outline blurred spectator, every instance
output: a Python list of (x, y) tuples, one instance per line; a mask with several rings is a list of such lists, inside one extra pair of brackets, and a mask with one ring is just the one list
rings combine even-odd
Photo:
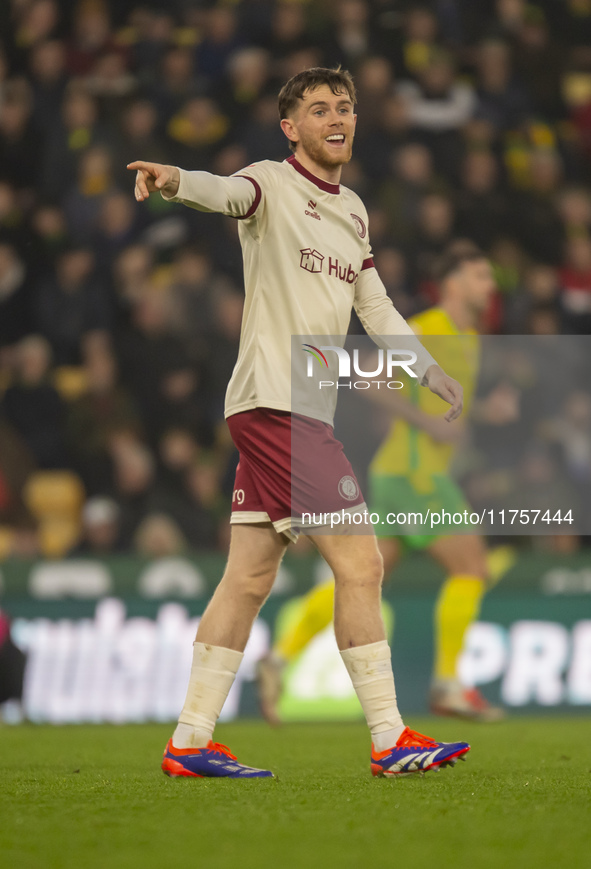
[(100, 145), (89, 149), (81, 154), (77, 167), (77, 177), (76, 182), (65, 195), (63, 201), (70, 236), (80, 243), (89, 242), (97, 229), (102, 205), (106, 196), (113, 191), (112, 163), (109, 151)]
[(307, 31), (306, 8), (305, 4), (286, 2), (278, 2), (273, 9), (270, 32), (265, 40), (265, 46), (272, 54), (275, 59), (280, 59), (293, 52), (306, 47), (310, 40)]
[(583, 235), (591, 233), (591, 193), (583, 187), (566, 187), (559, 193), (557, 206), (559, 216), (563, 224), (566, 237), (572, 237), (576, 235)]
[(467, 152), (463, 162), (461, 174), (461, 185), (457, 199), (457, 216), (456, 229), (459, 235), (469, 238), (484, 250), (489, 250), (491, 246), (505, 231), (508, 218), (508, 212), (505, 198), (500, 187), (498, 166), (494, 156), (490, 151), (476, 150)]
[(31, 265), (35, 273), (35, 278), (42, 277), (53, 268), (57, 255), (67, 247), (68, 238), (66, 220), (62, 209), (56, 204), (48, 202), (40, 203), (30, 216), (31, 244), (29, 250)]
[(406, 81), (399, 85), (398, 92), (406, 103), (409, 121), (412, 128), (419, 132), (422, 140), (431, 150), (436, 168), (456, 178), (458, 170), (457, 160), (461, 141), (459, 130), (471, 117), (475, 108), (475, 95), (470, 85), (456, 80), (453, 59), (448, 53), (438, 51), (433, 53), (424, 69), (420, 72), (416, 82)]
[(110, 23), (109, 4), (104, 0), (83, 0), (76, 5), (72, 25), (72, 33), (68, 44), (67, 63), (70, 74), (77, 76), (87, 75), (91, 70), (95, 62), (114, 42)]
[(7, 420), (0, 418), (0, 524), (19, 530), (31, 530), (33, 526), (33, 520), (24, 502), (22, 495), (25, 482), (35, 467), (35, 458), (15, 429)]
[(71, 247), (58, 254), (55, 269), (39, 285), (34, 302), (34, 317), (37, 329), (50, 341), (57, 364), (78, 364), (81, 359), (81, 346), (84, 336), (95, 331), (107, 331), (113, 326), (112, 306), (95, 272), (95, 259), (91, 249), (84, 247)]
[(511, 229), (528, 254), (537, 260), (557, 266), (561, 263), (564, 234), (564, 228), (558, 212), (556, 200), (562, 178), (562, 164), (558, 154), (550, 150), (533, 151), (529, 158), (529, 188), (523, 191), (515, 192), (511, 199)]
[(131, 64), (138, 74), (141, 83), (152, 86), (157, 78), (157, 74), (162, 58), (173, 39), (174, 18), (171, 13), (164, 9), (153, 9), (146, 6), (137, 6), (130, 15), (130, 22), (135, 32), (135, 39), (131, 48), (132, 59)]
[(171, 326), (182, 339), (188, 352), (193, 359), (203, 359), (209, 347), (209, 340), (214, 324), (214, 308), (216, 297), (232, 288), (229, 281), (215, 274), (211, 259), (198, 248), (186, 247), (180, 250), (175, 259), (170, 292), (171, 309), (170, 307)]
[(33, 90), (33, 120), (36, 128), (47, 136), (59, 114), (67, 82), (65, 63), (65, 47), (62, 41), (52, 39), (38, 44), (32, 51), (30, 57), (30, 67)]
[(560, 287), (556, 270), (549, 266), (538, 264), (533, 264), (525, 272), (523, 283), (523, 292), (512, 293), (505, 305), (505, 330), (510, 333), (523, 334), (530, 331), (532, 313), (540, 309), (546, 312), (552, 312), (558, 320), (559, 325), (562, 332), (562, 310), (560, 298)]
[(226, 83), (219, 95), (221, 105), (226, 114), (232, 114), (235, 125), (243, 125), (257, 100), (264, 95), (265, 88), (270, 78), (270, 66), (268, 52), (261, 48), (247, 47), (234, 52), (229, 59), (226, 68)]
[(212, 159), (215, 147), (223, 141), (229, 129), (229, 122), (227, 117), (223, 115), (217, 103), (207, 97), (194, 97), (186, 102), (178, 113), (173, 116), (167, 125), (168, 146), (175, 162), (188, 169), (196, 169), (207, 163)]
[(33, 49), (41, 42), (54, 35), (59, 24), (60, 15), (57, 0), (33, 0), (29, 3), (13, 3), (15, 19), (15, 43), (21, 51), (27, 51)]
[(0, 173), (19, 189), (31, 189), (37, 187), (40, 178), (42, 153), (40, 140), (35, 134), (32, 122), (32, 110), (33, 106), (31, 90), (27, 82), (23, 79), (9, 81), (3, 90), (2, 107), (0, 114)]
[(408, 317), (415, 313), (416, 305), (412, 298), (407, 266), (404, 255), (396, 248), (386, 247), (378, 250), (374, 256), (375, 264), (389, 296), (398, 310), (404, 317)]
[(103, 491), (105, 483), (112, 475), (110, 452), (111, 439), (114, 433), (124, 431), (140, 433), (141, 425), (138, 412), (130, 395), (118, 382), (117, 363), (108, 343), (96, 341), (86, 348), (84, 369), (88, 388), (80, 397), (70, 402), (67, 417), (67, 433), (74, 466), (84, 482), (86, 490), (91, 493)]
[(61, 198), (76, 180), (77, 159), (89, 148), (103, 143), (108, 137), (98, 122), (98, 107), (95, 100), (79, 86), (67, 88), (63, 99), (59, 116), (53, 115), (47, 134), (43, 163), (43, 189), (47, 195)]
[(109, 270), (118, 254), (137, 237), (138, 228), (141, 224), (140, 216), (135, 201), (125, 193), (114, 191), (103, 197), (97, 220), (96, 231), (94, 235), (94, 245), (97, 255), (97, 260), (103, 272)]
[(223, 419), (223, 404), (221, 400), (237, 359), (244, 300), (242, 294), (227, 290), (219, 293), (214, 302), (213, 311), (213, 327), (209, 342), (206, 366), (206, 388), (209, 396), (210, 418), (216, 422)]
[(418, 218), (418, 230), (415, 238), (413, 251), (418, 279), (428, 280), (432, 277), (436, 259), (441, 256), (452, 240), (455, 216), (452, 202), (448, 197), (434, 193), (424, 196), (419, 205)]
[(80, 540), (74, 548), (69, 552), (69, 556), (89, 556), (102, 558), (122, 552), (123, 550), (120, 532), (120, 510), (116, 502), (112, 498), (96, 496), (87, 500), (82, 511), (82, 524)]
[(240, 47), (242, 41), (238, 33), (237, 18), (236, 10), (231, 7), (219, 5), (209, 9), (205, 15), (205, 36), (197, 48), (196, 56), (198, 69), (210, 82), (219, 81), (225, 72), (228, 61), (233, 52)]
[(146, 245), (136, 243), (125, 248), (119, 253), (112, 267), (112, 276), (118, 311), (118, 326), (128, 325), (130, 313), (135, 304), (149, 287), (154, 264), (153, 251)]
[(394, 93), (394, 77), (391, 63), (385, 57), (375, 56), (369, 56), (360, 64), (356, 78), (356, 85), (359, 104), (363, 106), (363, 112), (358, 121), (356, 132), (356, 136), (362, 135), (367, 129), (367, 135), (371, 135), (371, 131), (381, 122), (384, 104)]
[(162, 58), (159, 75), (150, 91), (150, 98), (154, 101), (161, 124), (165, 126), (173, 115), (177, 113), (185, 102), (192, 97), (204, 92), (205, 86), (195, 77), (194, 60), (193, 55), (189, 48), (171, 47)]
[(562, 289), (562, 303), (565, 309), (566, 325), (567, 330), (582, 334), (589, 334), (591, 330), (591, 239), (587, 236), (576, 236), (566, 241), (564, 265), (559, 271), (559, 277)]
[[(397, 242), (409, 242), (415, 236), (423, 197), (429, 193), (444, 192), (444, 185), (434, 172), (431, 154), (427, 146), (414, 142), (401, 146), (393, 155), (393, 177), (385, 181), (380, 187), (380, 201), (388, 216), (389, 227)], [(375, 245), (374, 228), (372, 224), (372, 238)]]
[(549, 120), (562, 118), (565, 110), (561, 88), (566, 58), (564, 46), (559, 39), (552, 38), (544, 10), (538, 5), (524, 3), (523, 18), (518, 24), (515, 47), (515, 67), (531, 98), (533, 110)]
[(117, 144), (118, 163), (115, 167), (115, 174), (123, 190), (129, 185), (129, 173), (126, 169), (126, 165), (136, 159), (138, 154), (143, 154), (142, 159), (153, 162), (166, 162), (167, 157), (165, 148), (158, 127), (158, 116), (154, 103), (147, 99), (139, 99), (130, 103), (121, 114), (121, 128), (119, 140)]
[(154, 444), (162, 432), (172, 424), (188, 425), (207, 440), (209, 424), (205, 407), (205, 398), (197, 369), (191, 361), (187, 352), (178, 340), (171, 327), (171, 301), (169, 296), (157, 290), (151, 290), (143, 295), (133, 308), (131, 328), (121, 334), (119, 351), (126, 384), (137, 400), (145, 430)]
[(439, 27), (437, 18), (432, 8), (426, 2), (411, 3), (404, 16), (402, 37), (395, 49), (394, 66), (399, 76), (413, 78), (421, 73), (428, 64), (434, 48), (437, 44)]
[(63, 468), (69, 466), (64, 434), (65, 407), (58, 393), (48, 379), (51, 360), (51, 350), (47, 341), (40, 336), (32, 335), (20, 341), (16, 349), (13, 380), (6, 390), (0, 406), (3, 417), (18, 433), (32, 454), (38, 467), (44, 469)]
[(246, 150), (246, 158), (242, 165), (246, 165), (257, 160), (263, 152), (270, 159), (280, 160), (285, 159), (285, 138), (277, 122), (277, 101), (275, 95), (261, 96), (252, 107), (250, 114), (243, 127), (241, 139)]
[(530, 106), (527, 94), (519, 82), (514, 78), (511, 63), (511, 55), (508, 45), (501, 41), (492, 40), (483, 42), (478, 48), (477, 57), (478, 78), (477, 83), (477, 98), (476, 113), (478, 117), (491, 123), (496, 130), (503, 131), (517, 127), (526, 119), (530, 110)]
[(138, 526), (133, 539), (135, 551), (142, 556), (152, 558), (162, 558), (183, 554), (189, 547), (179, 527), (169, 515), (161, 513), (155, 513), (147, 516)]
[(100, 56), (94, 63), (89, 75), (85, 79), (85, 86), (88, 92), (99, 99), (104, 109), (108, 111), (116, 111), (121, 104), (123, 99), (130, 96), (135, 92), (137, 85), (135, 77), (127, 70), (125, 58), (121, 52), (113, 50)]
[(23, 210), (19, 205), (18, 192), (12, 184), (0, 179), (0, 241), (8, 242), (23, 253), (29, 239), (29, 235), (26, 229)]
[(30, 304), (31, 288), (24, 263), (13, 246), (4, 242), (0, 238), (0, 347), (15, 342), (31, 331), (31, 321)]

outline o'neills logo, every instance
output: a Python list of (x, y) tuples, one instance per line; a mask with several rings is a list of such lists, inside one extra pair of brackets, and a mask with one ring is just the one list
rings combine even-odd
[(321, 220), (320, 215), (316, 212), (317, 203), (312, 200), (308, 200), (308, 209), (305, 210), (305, 215), (309, 216), (317, 220)]

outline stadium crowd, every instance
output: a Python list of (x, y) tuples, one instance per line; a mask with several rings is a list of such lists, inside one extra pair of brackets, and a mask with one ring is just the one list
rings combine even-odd
[[(4, 0), (0, 16), (0, 556), (136, 550), (147, 555), (225, 546), (236, 456), (223, 421), (223, 396), (237, 353), (242, 306), (241, 255), (235, 221), (170, 204), (155, 196), (141, 206), (134, 201), (127, 163), (139, 158), (228, 175), (260, 159), (283, 160), (289, 153), (276, 116), (280, 84), (304, 67), (340, 64), (354, 74), (360, 99), (354, 159), (345, 169), (342, 182), (356, 190), (368, 205), (375, 264), (397, 308), (407, 316), (437, 301), (432, 265), (451, 240), (462, 236), (482, 246), (494, 264), (499, 290), (485, 321), (485, 332), (505, 334), (588, 334), (591, 326), (591, 0), (435, 0), (418, 4), (385, 0), (245, 0), (218, 4), (188, 0)], [(570, 402), (585, 432), (591, 427), (591, 397), (584, 392)], [(591, 480), (591, 453), (579, 451), (574, 473)]]

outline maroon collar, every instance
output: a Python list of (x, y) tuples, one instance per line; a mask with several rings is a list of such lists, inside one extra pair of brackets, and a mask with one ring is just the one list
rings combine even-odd
[(319, 178), (310, 172), (296, 159), (294, 154), (285, 160), (292, 165), (295, 170), (322, 190), (329, 193), (337, 195), (340, 193), (340, 184), (333, 184)]

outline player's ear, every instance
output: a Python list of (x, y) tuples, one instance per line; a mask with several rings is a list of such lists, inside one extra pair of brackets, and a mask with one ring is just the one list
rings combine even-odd
[(282, 130), (290, 142), (295, 145), (299, 140), (298, 136), (297, 131), (293, 122), (290, 118), (285, 118), (280, 121), (280, 125)]

